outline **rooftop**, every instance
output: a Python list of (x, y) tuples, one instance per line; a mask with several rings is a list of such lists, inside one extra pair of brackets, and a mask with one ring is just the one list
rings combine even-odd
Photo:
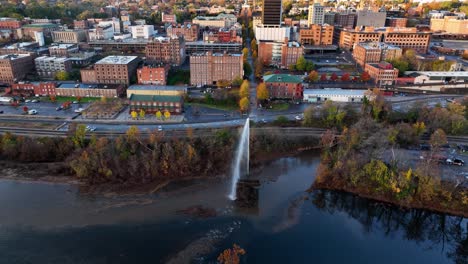
[(8, 54), (4, 55), (0, 55), (0, 59), (4, 60), (5, 59), (14, 60), (19, 58), (30, 57), (30, 55), (28, 54)]
[(364, 96), (367, 90), (357, 90), (347, 89), (335, 88), (332, 88), (328, 89), (305, 89), (303, 92), (304, 95), (315, 95), (320, 96), (331, 95), (335, 95), (356, 96)]
[(168, 85), (164, 86), (158, 85), (132, 85), (126, 90), (162, 90), (169, 91), (173, 90), (180, 91), (185, 91), (187, 88), (184, 86), (174, 86)]
[(47, 23), (41, 23), (39, 24), (34, 24), (24, 25), (23, 28), (54, 28), (59, 26), (57, 24)]
[(286, 74), (273, 74), (269, 75), (265, 75), (263, 78), (265, 82), (274, 83), (274, 82), (285, 83), (302, 83), (302, 78), (298, 76), (294, 75)]
[(36, 58), (35, 61), (48, 61), (52, 62), (50, 61), (59, 62), (64, 62), (68, 60), (69, 60), (69, 58), (63, 57), (52, 57), (46, 56), (43, 56)]
[(218, 20), (235, 19), (237, 22), (237, 17), (235, 15), (231, 14), (219, 14), (216, 16), (198, 16), (193, 19), (196, 20)]
[(406, 71), (405, 74), (407, 75), (415, 73), (420, 75), (424, 75), (430, 77), (437, 77), (441, 78), (446, 77), (459, 77), (468, 78), (468, 72), (464, 71)]
[(221, 57), (224, 56), (241, 57), (243, 55), (240, 53), (228, 53), (214, 52), (216, 53), (208, 52), (196, 52), (198, 53), (194, 53), (190, 56), (209, 56), (211, 54), (213, 56)]
[(112, 64), (125, 65), (133, 61), (139, 57), (136, 56), (108, 56), (95, 63), (96, 64)]
[(56, 44), (58, 45), (53, 45), (48, 48), (50, 49), (67, 49), (75, 47), (78, 48), (76, 44)]
[(130, 101), (143, 101), (150, 102), (148, 101), (165, 102), (179, 102), (183, 99), (182, 98), (181, 96), (173, 95), (175, 96), (163, 95), (140, 95), (132, 94), (130, 98)]
[(58, 85), (57, 88), (64, 88), (71, 89), (76, 88), (87, 89), (98, 88), (100, 87), (96, 84), (92, 84), (74, 83), (62, 83)]
[(367, 50), (372, 49), (393, 49), (397, 50), (398, 49), (402, 49), (397, 46), (392, 45), (381, 42), (362, 42), (358, 44), (360, 46)]

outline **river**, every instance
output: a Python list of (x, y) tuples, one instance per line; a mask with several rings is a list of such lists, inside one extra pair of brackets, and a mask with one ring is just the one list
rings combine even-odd
[[(0, 263), (216, 263), (216, 258), (222, 250), (237, 244), (247, 251), (240, 263), (468, 263), (468, 220), (417, 210), (403, 210), (343, 193), (318, 191), (306, 192), (313, 182), (320, 157), (315, 153), (305, 153), (298, 156), (279, 159), (269, 164), (251, 176), (260, 185), (256, 188), (246, 188), (245, 196), (249, 197), (246, 203), (234, 203), (227, 198), (229, 181), (201, 181), (186, 183), (182, 186), (170, 186), (162, 192), (152, 195), (131, 195), (119, 196), (82, 194), (77, 187), (72, 185), (19, 182), (6, 180), (0, 180)], [(203, 217), (179, 212), (194, 205), (217, 215)]]

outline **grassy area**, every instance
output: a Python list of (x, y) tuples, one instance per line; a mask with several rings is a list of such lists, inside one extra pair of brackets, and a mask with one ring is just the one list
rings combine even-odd
[(186, 103), (185, 105), (195, 106), (204, 107), (220, 110), (227, 111), (235, 111), (239, 110), (238, 106), (236, 105), (217, 104), (198, 103)]
[(271, 107), (273, 108), (269, 108), (266, 110), (279, 111), (284, 111), (289, 109), (289, 104), (287, 103), (278, 103), (276, 104), (272, 104)]
[[(69, 101), (70, 102), (77, 101), (77, 97), (67, 96), (57, 96), (56, 98), (56, 102), (65, 102)], [(81, 103), (85, 103), (97, 101), (101, 100), (101, 98), (99, 97), (82, 97), (80, 100)], [(39, 100), (43, 101), (50, 102), (50, 97), (43, 97)]]
[(190, 73), (189, 71), (181, 70), (171, 70), (168, 75), (167, 85), (172, 85), (189, 84), (190, 82)]
[(56, 128), (58, 125), (55, 123), (45, 123), (39, 122), (41, 123), (33, 122), (1, 122), (0, 125), (0, 127), (14, 127), (29, 128), (48, 129), (52, 130)]

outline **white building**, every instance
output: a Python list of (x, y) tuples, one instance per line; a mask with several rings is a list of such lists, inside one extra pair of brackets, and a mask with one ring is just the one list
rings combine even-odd
[(362, 102), (368, 90), (345, 90), (337, 88), (333, 88), (331, 89), (305, 89), (303, 92), (303, 101), (311, 103), (312, 102), (322, 102), (326, 101), (345, 102)]
[(70, 72), (72, 68), (72, 62), (69, 58), (63, 57), (53, 57), (43, 56), (35, 59), (35, 64), (36, 70), (39, 76), (43, 77), (54, 78), (57, 72), (63, 71), (64, 72)]
[(441, 83), (454, 83), (468, 81), (468, 72), (464, 71), (410, 71), (406, 71), (405, 74), (411, 76), (415, 77), (414, 84), (420, 84)]
[(88, 30), (88, 37), (89, 41), (102, 40), (109, 40), (113, 38), (114, 34), (114, 30), (112, 26), (108, 25), (106, 26), (97, 26), (96, 28)]
[(324, 24), (324, 17), (325, 15), (324, 6), (323, 6), (319, 3), (314, 3), (314, 4), (309, 6), (308, 21), (308, 25), (317, 24), (321, 25)]
[(369, 10), (358, 10), (357, 13), (357, 17), (356, 26), (359, 27), (363, 26), (368, 27), (375, 27), (375, 28), (379, 27), (383, 27), (385, 26), (386, 16), (386, 12), (377, 12)]
[(113, 29), (114, 33), (121, 33), (120, 19), (116, 18), (112, 18), (112, 20), (102, 21), (101, 20), (98, 24), (98, 26), (106, 26), (111, 25)]
[(291, 39), (290, 34), (291, 36), (291, 28), (289, 27), (270, 25), (265, 25), (259, 24), (255, 29), (255, 36), (257, 40), (257, 42), (262, 41), (278, 41), (282, 42), (286, 38)]
[(132, 35), (132, 38), (142, 38), (147, 39), (151, 37), (155, 34), (154, 27), (153, 25), (137, 25), (135, 26), (130, 26), (130, 31)]

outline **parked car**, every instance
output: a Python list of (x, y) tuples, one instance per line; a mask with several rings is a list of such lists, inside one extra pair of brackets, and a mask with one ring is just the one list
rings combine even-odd
[(38, 103), (40, 101), (33, 99), (35, 100), (30, 101), (33, 103)]
[(3, 114), (5, 112), (2, 110), (0, 110), (0, 114)]
[(91, 131), (91, 132), (96, 130), (96, 127), (92, 126), (86, 126), (86, 131)]
[(32, 100), (28, 99), (23, 102), (27, 103), (32, 102), (30, 101)]
[(297, 121), (301, 121), (303, 119), (299, 116), (295, 116), (295, 120)]
[(163, 129), (161, 125), (159, 125), (157, 129), (158, 131), (162, 131)]
[(75, 109), (74, 112), (76, 113), (80, 113), (85, 109), (81, 108), (77, 108), (79, 109)]
[(71, 102), (74, 104), (78, 104), (80, 102), (76, 101)]
[(59, 111), (63, 109), (63, 107), (59, 106), (60, 107), (56, 107), (56, 111)]
[(423, 150), (431, 150), (431, 146), (428, 144), (420, 144), (420, 149)]
[(36, 115), (38, 113), (37, 110), (33, 109), (31, 110), (29, 110), (28, 113), (30, 115)]
[(464, 166), (465, 162), (463, 160), (456, 158), (454, 158), (452, 164), (455, 165), (460, 166)]

